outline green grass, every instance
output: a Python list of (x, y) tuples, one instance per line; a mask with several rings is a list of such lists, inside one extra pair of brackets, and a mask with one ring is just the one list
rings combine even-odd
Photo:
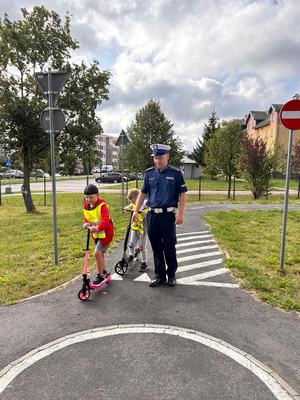
[[(220, 176), (213, 180), (208, 175), (203, 175), (201, 178), (201, 190), (204, 191), (212, 190), (217, 191), (228, 191), (228, 183), (225, 178)], [(285, 179), (271, 179), (270, 184), (270, 190), (276, 190), (280, 189), (284, 190), (285, 186)], [(189, 190), (199, 190), (199, 179), (185, 179), (186, 184)], [(246, 181), (242, 179), (237, 179), (235, 185), (236, 191), (245, 191), (249, 189), (248, 185)], [(298, 186), (298, 179), (290, 179), (290, 188), (296, 190), (297, 190)], [(133, 181), (128, 184), (128, 188), (136, 187), (136, 183), (137, 182)], [(110, 187), (112, 188), (121, 188), (121, 184), (116, 185)], [(140, 189), (142, 185), (142, 181), (138, 181), (138, 185)], [(233, 188), (233, 180), (232, 182), (232, 190)], [(126, 188), (126, 183), (124, 184), (125, 188)]]
[(282, 212), (278, 211), (221, 211), (206, 214), (206, 221), (211, 225), (213, 234), (223, 248), (229, 252), (231, 258), (226, 261), (228, 266), (241, 283), (242, 287), (256, 292), (260, 299), (269, 303), (287, 310), (295, 310), (300, 311), (300, 253), (299, 249), (300, 227), (300, 212), (288, 212), (288, 225), (286, 242), (285, 265), (285, 275), (280, 275), (280, 252), (282, 228)]
[[(238, 204), (284, 204), (284, 194), (273, 194), (268, 196), (268, 200), (264, 197), (260, 199), (255, 200), (252, 195), (236, 195), (235, 200), (227, 198), (227, 195), (223, 194), (201, 194), (200, 201), (198, 194), (188, 194), (188, 202), (191, 203), (201, 204), (202, 203), (215, 203)], [(297, 195), (289, 195), (289, 204), (300, 204), (300, 200), (297, 199)]]
[[(52, 205), (43, 206), (43, 195), (33, 195), (34, 201), (40, 213), (33, 215), (25, 213), (22, 196), (5, 197), (4, 206), (0, 207), (0, 296), (0, 304), (11, 304), (30, 296), (40, 293), (64, 283), (78, 275), (82, 272), (86, 233), (82, 228), (82, 214), (83, 196), (79, 194), (57, 194), (58, 218), (58, 234), (59, 266), (54, 266), (53, 251)], [(113, 219), (117, 229), (116, 240), (123, 236), (127, 226), (128, 214), (120, 214), (120, 196), (111, 196), (107, 193), (104, 197), (110, 207)], [(51, 199), (48, 195), (47, 203), (51, 205)], [(95, 264), (91, 260), (91, 265)]]

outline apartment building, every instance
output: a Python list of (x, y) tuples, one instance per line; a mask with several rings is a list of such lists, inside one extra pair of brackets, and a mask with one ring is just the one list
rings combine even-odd
[(106, 166), (114, 167), (118, 162), (118, 154), (119, 148), (115, 145), (117, 140), (117, 137), (112, 136), (103, 134), (101, 135), (96, 136), (96, 148), (99, 152), (101, 161), (101, 166)]

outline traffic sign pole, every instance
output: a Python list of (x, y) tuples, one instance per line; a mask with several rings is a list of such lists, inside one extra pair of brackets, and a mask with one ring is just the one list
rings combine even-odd
[(48, 68), (48, 93), (49, 115), (49, 122), (50, 140), (51, 162), (52, 187), (52, 193), (53, 201), (52, 199), (53, 209), (53, 216), (54, 238), (54, 255), (55, 265), (58, 265), (58, 245), (57, 222), (57, 216), (56, 193), (56, 179), (55, 174), (56, 170), (55, 165), (55, 147), (54, 140), (53, 117), (53, 98), (52, 83), (52, 79), (51, 68)]
[(287, 165), (286, 173), (285, 194), (284, 207), (283, 220), (282, 241), (281, 246), (280, 267), (280, 272), (284, 274), (284, 261), (285, 251), (286, 231), (287, 221), (288, 205), (289, 189), (289, 185), (291, 166), (292, 142), (293, 144), (293, 130), (290, 130), (288, 146), (288, 150)]

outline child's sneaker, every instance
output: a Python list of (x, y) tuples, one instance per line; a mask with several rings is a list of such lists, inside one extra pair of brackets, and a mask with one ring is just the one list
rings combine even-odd
[(145, 272), (148, 268), (148, 264), (147, 266), (146, 262), (142, 262), (139, 269), (139, 272)]
[(98, 285), (102, 283), (100, 282), (103, 282), (105, 278), (103, 277), (105, 276), (101, 276), (98, 274), (97, 273), (96, 278), (93, 282), (94, 285)]

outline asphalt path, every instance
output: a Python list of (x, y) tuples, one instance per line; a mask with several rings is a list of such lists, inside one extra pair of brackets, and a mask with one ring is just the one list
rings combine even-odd
[[(203, 215), (210, 210), (235, 208), (244, 209), (262, 208), (267, 209), (275, 206), (227, 205), (200, 205), (188, 205), (185, 223), (177, 228), (179, 269), (177, 274), (178, 284), (175, 288), (164, 286), (155, 289), (148, 286), (148, 280), (153, 277), (153, 261), (149, 249), (149, 263), (152, 268), (144, 274), (138, 273), (138, 260), (134, 263), (123, 277), (114, 275), (109, 285), (100, 292), (94, 293), (87, 302), (80, 302), (77, 297), (81, 284), (80, 277), (66, 287), (12, 306), (0, 308), (0, 398), (4, 400), (51, 399), (180, 399), (246, 399), (299, 399), (300, 385), (300, 325), (299, 314), (283, 312), (261, 302), (244, 290), (240, 289), (223, 263), (224, 257), (204, 221)], [(108, 268), (113, 273), (114, 265), (122, 256), (122, 241), (108, 258)]]

